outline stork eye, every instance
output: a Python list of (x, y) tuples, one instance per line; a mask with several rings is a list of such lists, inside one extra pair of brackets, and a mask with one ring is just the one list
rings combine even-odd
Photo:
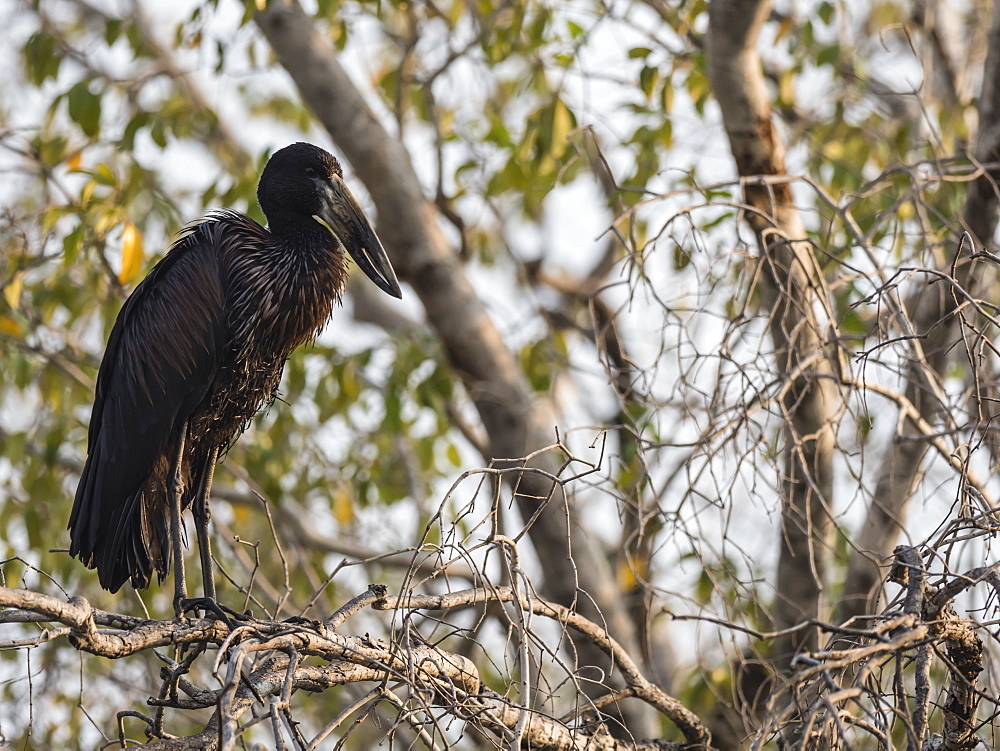
[(305, 174), (309, 177), (315, 177), (316, 175), (316, 170), (312, 167), (307, 167), (305, 170)]

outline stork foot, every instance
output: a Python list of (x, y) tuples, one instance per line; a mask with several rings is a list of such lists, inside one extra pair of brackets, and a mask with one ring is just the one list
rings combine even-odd
[(208, 597), (182, 599), (175, 605), (179, 615), (196, 610), (204, 611), (206, 617), (210, 614), (227, 625), (230, 630), (235, 630), (239, 621), (245, 622), (250, 620), (250, 616), (227, 607)]

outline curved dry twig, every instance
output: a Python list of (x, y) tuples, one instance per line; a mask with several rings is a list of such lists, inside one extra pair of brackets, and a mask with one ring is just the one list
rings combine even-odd
[[(981, 743), (975, 732), (980, 729), (976, 716), (983, 694), (975, 685), (984, 667), (984, 646), (976, 622), (958, 617), (950, 605), (956, 594), (983, 582), (997, 588), (996, 566), (984, 567), (958, 575), (948, 575), (938, 587), (929, 586), (927, 566), (918, 550), (909, 546), (898, 546), (889, 579), (904, 588), (900, 611), (886, 613), (863, 634), (836, 634), (831, 648), (796, 657), (797, 671), (771, 700), (768, 722), (757, 735), (752, 748), (760, 748), (773, 734), (785, 732), (785, 738), (802, 748), (825, 743), (832, 749), (850, 741), (846, 730), (850, 726), (882, 740), (889, 736), (893, 720), (904, 723), (910, 748), (925, 748), (935, 700), (931, 669), (939, 662), (948, 675), (945, 701), (936, 704), (942, 715), (943, 732), (938, 749), (971, 749)], [(904, 680), (902, 670), (912, 660), (916, 666), (911, 685), (899, 685), (887, 692), (876, 674), (888, 671), (898, 685)], [(795, 731), (790, 735), (782, 729), (789, 727)]]
[[(240, 734), (239, 719), (255, 705), (271, 703), (271, 712), (290, 712), (295, 691), (318, 691), (353, 683), (395, 681), (408, 686), (412, 694), (432, 697), (428, 708), (441, 710), (502, 737), (515, 737), (531, 748), (561, 751), (586, 747), (604, 751), (681, 748), (681, 744), (659, 741), (632, 744), (612, 737), (603, 726), (571, 725), (514, 702), (485, 686), (474, 663), (465, 656), (426, 644), (405, 645), (338, 633), (335, 629), (368, 604), (377, 610), (410, 609), (445, 609), (492, 602), (514, 602), (527, 611), (569, 626), (607, 653), (626, 677), (628, 689), (617, 698), (637, 697), (672, 719), (688, 741), (682, 747), (710, 749), (710, 735), (699, 718), (643, 676), (636, 662), (605, 629), (568, 608), (528, 596), (511, 588), (466, 590), (438, 596), (389, 597), (384, 586), (372, 585), (369, 590), (348, 602), (326, 621), (265, 621), (247, 617), (232, 631), (224, 622), (207, 619), (146, 620), (95, 611), (83, 597), (63, 599), (24, 589), (0, 588), (0, 623), (55, 622), (68, 627), (61, 630), (79, 650), (114, 659), (165, 646), (197, 645), (183, 663), (158, 655), (166, 662), (164, 691), (147, 702), (154, 707), (190, 710), (218, 707), (209, 723), (195, 736), (159, 739), (146, 747), (160, 749), (233, 748)], [(210, 643), (218, 646), (214, 672), (222, 678), (222, 689), (204, 690), (183, 677)], [(406, 715), (414, 709), (396, 694), (383, 691), (377, 695)], [(145, 720), (148, 733), (157, 734), (158, 719), (130, 710), (121, 715)], [(416, 733), (430, 749), (438, 746), (426, 730)], [(304, 664), (302, 657), (320, 657), (325, 664)], [(317, 743), (333, 729), (323, 728), (312, 743)]]

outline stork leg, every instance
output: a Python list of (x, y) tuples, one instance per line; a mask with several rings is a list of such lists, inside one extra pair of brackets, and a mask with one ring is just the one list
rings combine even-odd
[(213, 481), (214, 472), (219, 450), (217, 446), (209, 451), (207, 471), (192, 510), (195, 519), (199, 550), (203, 583), (203, 596), (208, 600), (215, 601), (216, 595), (209, 529), (209, 525), (211, 517), (210, 504), (210, 497)]
[(181, 429), (174, 461), (170, 488), (172, 553), (174, 561), (175, 581), (175, 587), (174, 606), (176, 615), (181, 615), (183, 610), (183, 604), (187, 598), (187, 589), (185, 573), (182, 516), (183, 476), (183, 461), (187, 430), (187, 421)]
[(181, 605), (183, 610), (201, 609), (207, 614), (212, 613), (220, 620), (226, 623), (230, 630), (236, 629), (236, 620), (246, 620), (246, 615), (234, 611), (216, 602), (216, 594), (209, 527), (211, 517), (210, 506), (210, 499), (215, 467), (217, 462), (219, 449), (215, 447), (209, 451), (207, 470), (192, 506), (192, 512), (195, 519), (203, 583), (203, 597), (186, 600)]

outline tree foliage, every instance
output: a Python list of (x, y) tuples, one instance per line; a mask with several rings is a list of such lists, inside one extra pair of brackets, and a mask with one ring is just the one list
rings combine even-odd
[[(24, 0), (8, 11), (8, 51), (20, 64), (0, 103), (0, 161), (6, 177), (0, 204), (0, 551), (3, 557), (0, 735), (26, 748), (148, 741), (179, 748), (259, 742), (283, 747), (416, 747), (647, 748), (696, 747), (974, 748), (975, 738), (994, 746), (997, 581), (991, 543), (997, 529), (995, 286), (1000, 110), (1000, 10), (995, 3), (735, 3), (728, 0), (531, 2), (211, 0), (179, 6)], [(293, 140), (313, 140), (341, 155), (407, 288), (399, 306), (377, 298), (360, 280), (320, 341), (291, 356), (277, 401), (226, 454), (215, 480), (214, 525), (222, 602), (253, 614), (247, 621), (172, 618), (169, 587), (111, 597), (67, 551), (65, 526), (84, 454), (97, 365), (118, 309), (186, 222), (225, 206), (263, 220), (253, 190), (268, 153)]]

